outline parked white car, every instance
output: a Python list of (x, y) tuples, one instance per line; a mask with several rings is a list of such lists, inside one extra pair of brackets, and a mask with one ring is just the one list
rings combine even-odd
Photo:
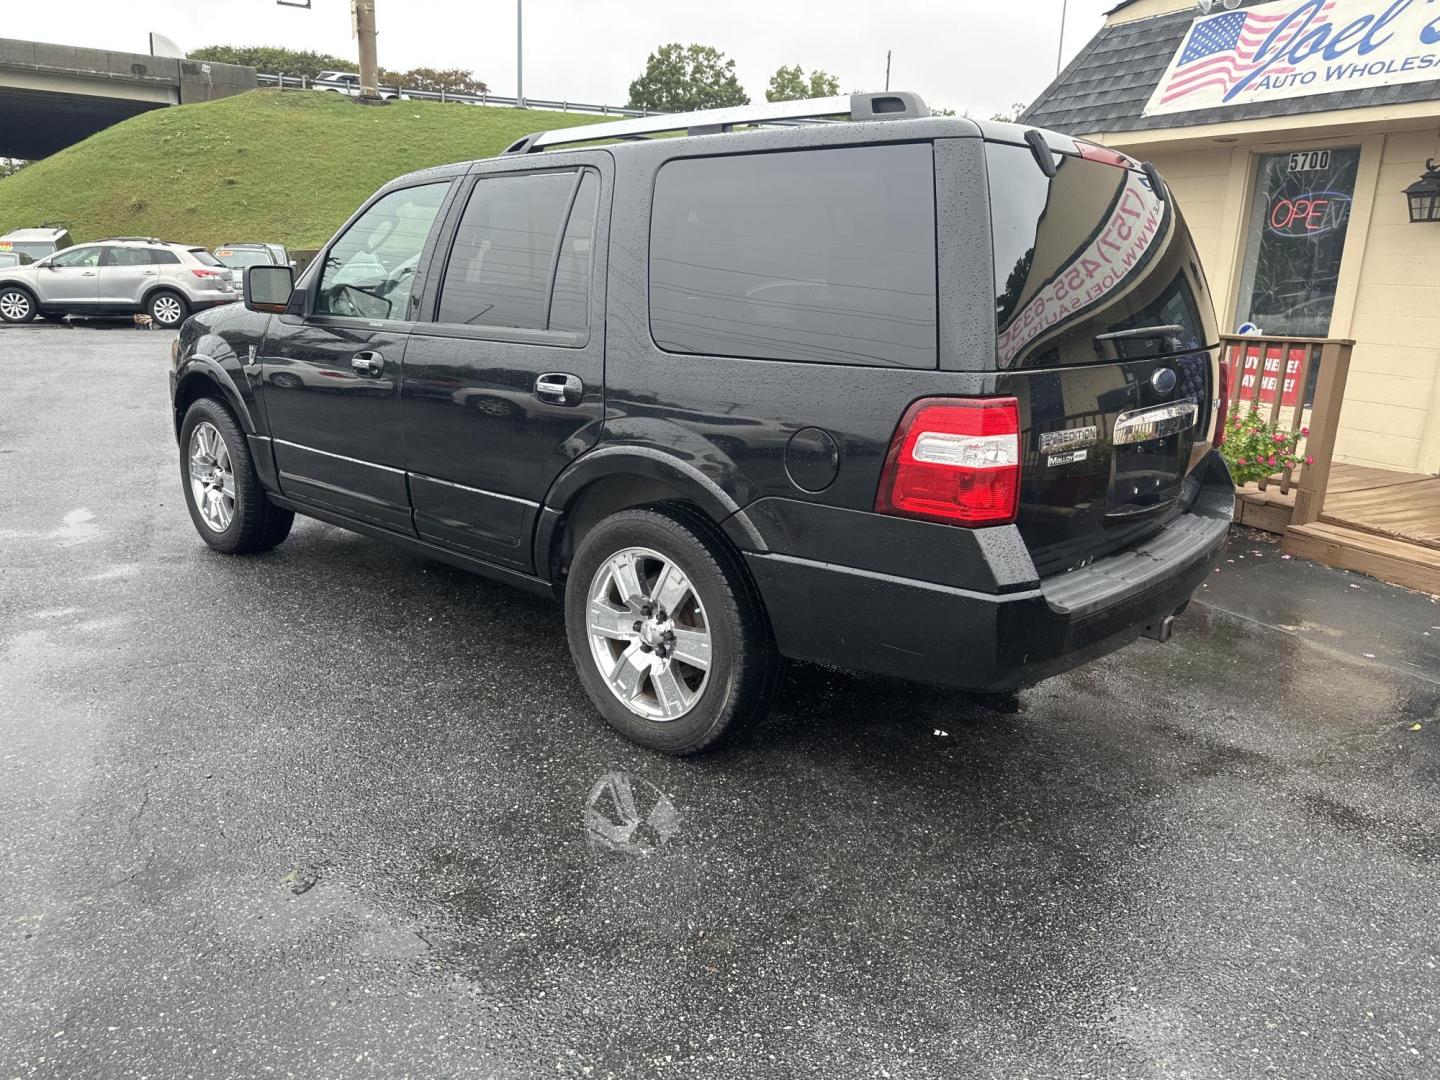
[[(352, 72), (322, 71), (312, 82), (312, 87), (319, 91), (340, 93), (350, 97), (360, 97), (360, 74)], [(392, 100), (404, 97), (396, 87), (379, 87), (379, 93), (382, 98)]]
[(14, 229), (0, 237), (0, 252), (12, 252), (27, 256), (31, 259), (39, 259), (71, 245), (72, 241), (69, 231), (62, 227), (39, 227)]

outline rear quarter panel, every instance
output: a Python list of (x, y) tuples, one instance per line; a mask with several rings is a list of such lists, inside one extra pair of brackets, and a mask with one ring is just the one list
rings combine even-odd
[[(871, 520), (882, 465), (899, 419), (910, 402), (929, 395), (993, 393), (997, 377), (993, 370), (994, 326), (985, 185), (979, 138), (945, 138), (936, 143), (939, 238), (938, 366), (931, 370), (681, 354), (660, 349), (652, 338), (649, 317), (649, 243), (652, 194), (658, 169), (675, 157), (917, 140), (929, 123), (842, 125), (833, 131), (795, 130), (658, 142), (617, 153), (607, 322), (606, 411), (603, 446), (653, 447), (686, 462), (716, 484), (751, 519), (771, 550), (803, 556), (893, 564), (937, 541), (957, 552), (976, 546), (976, 531), (885, 518), (890, 542), (879, 550), (856, 531), (866, 527), (858, 518), (835, 518), (834, 510), (852, 511)], [(828, 433), (838, 449), (838, 467), (833, 482), (819, 491), (804, 490), (792, 478), (786, 464), (786, 448), (797, 432), (812, 427)], [(936, 129), (954, 136), (954, 127)]]

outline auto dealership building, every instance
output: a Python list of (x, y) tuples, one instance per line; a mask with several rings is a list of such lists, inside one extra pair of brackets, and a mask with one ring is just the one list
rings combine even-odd
[(1108, 12), (1106, 24), (1024, 114), (1022, 121), (1094, 140), (1155, 164), (1178, 197), (1204, 264), (1223, 330), (1251, 323), (1267, 334), (1355, 339), (1336, 447), (1336, 461), (1421, 474), (1440, 474), (1440, 220), (1440, 177), (1426, 179), (1427, 161), (1440, 156), (1440, 8), (1420, 0), (1295, 0), (1234, 6), (1167, 0), (1129, 0)]

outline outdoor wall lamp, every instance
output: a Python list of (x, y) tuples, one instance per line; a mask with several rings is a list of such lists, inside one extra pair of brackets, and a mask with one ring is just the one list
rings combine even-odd
[(1440, 221), (1440, 169), (1433, 158), (1426, 161), (1426, 171), (1422, 177), (1404, 189), (1409, 205), (1409, 218), (1412, 223)]

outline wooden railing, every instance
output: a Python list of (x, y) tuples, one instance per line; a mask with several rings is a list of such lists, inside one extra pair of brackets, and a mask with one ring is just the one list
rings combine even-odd
[(1298, 481), (1288, 467), (1259, 482), (1262, 491), (1277, 478), (1282, 493), (1288, 494), (1293, 484), (1296, 492), (1291, 525), (1306, 524), (1317, 521), (1323, 509), (1353, 345), (1353, 340), (1303, 337), (1222, 335), (1222, 360), (1229, 373), (1229, 397), (1231, 404), (1256, 405), (1272, 424), (1283, 426), (1282, 413), (1290, 411), (1290, 430), (1310, 429), (1296, 457), (1311, 463), (1299, 465)]

